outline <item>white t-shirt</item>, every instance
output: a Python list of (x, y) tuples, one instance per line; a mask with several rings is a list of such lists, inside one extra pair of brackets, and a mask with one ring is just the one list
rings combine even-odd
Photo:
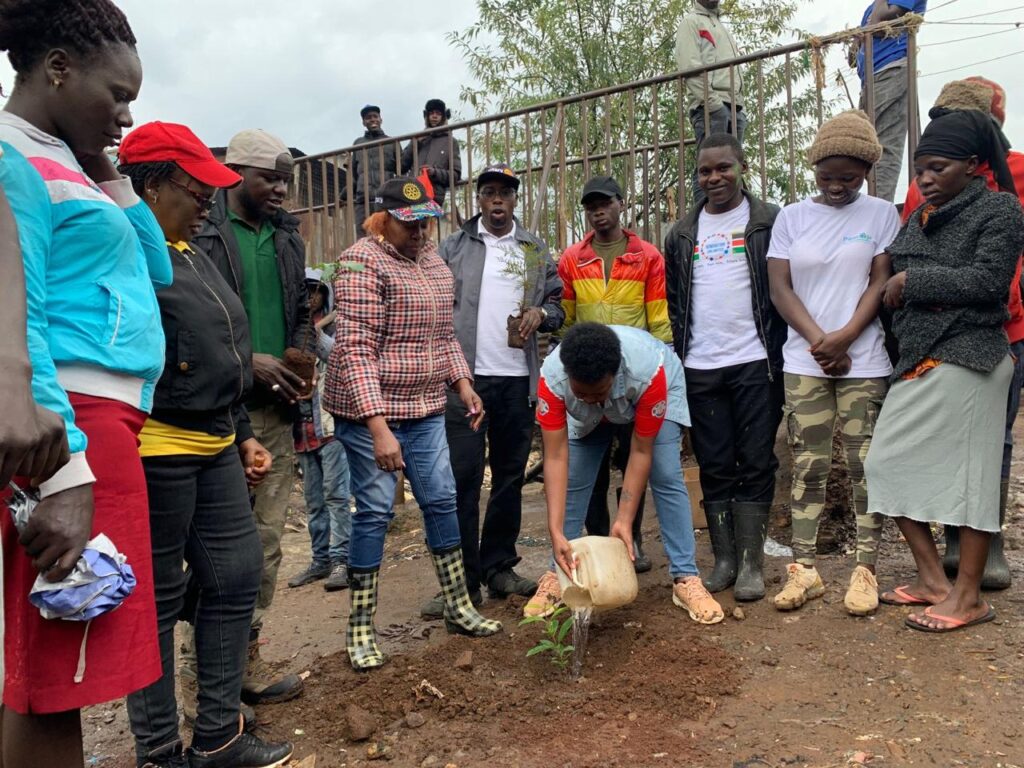
[(486, 247), (485, 261), (478, 303), (476, 350), (473, 374), (489, 376), (529, 376), (524, 350), (508, 347), (507, 317), (518, 313), (523, 296), (523, 289), (514, 278), (503, 272), (509, 260), (525, 261), (525, 254), (515, 238), (515, 230), (500, 238), (488, 233), (481, 220), (478, 231)]
[(744, 233), (750, 217), (750, 203), (745, 197), (739, 207), (722, 214), (710, 214), (705, 206), (699, 217), (697, 242), (693, 253), (690, 320), (691, 333), (684, 366), (695, 369), (707, 370), (764, 360), (767, 355), (757, 329), (753, 308), (751, 278), (745, 247)]
[[(783, 209), (775, 221), (768, 257), (789, 260), (793, 289), (818, 325), (827, 333), (840, 329), (850, 320), (868, 285), (872, 260), (892, 243), (901, 226), (895, 206), (885, 200), (862, 194), (853, 203), (837, 208), (806, 199)], [(884, 346), (884, 335), (880, 320), (876, 319), (861, 334), (848, 350), (852, 363), (851, 371), (842, 378), (873, 378), (890, 376), (892, 368)], [(791, 327), (784, 349), (784, 372), (820, 377), (826, 376), (809, 351), (810, 343)]]

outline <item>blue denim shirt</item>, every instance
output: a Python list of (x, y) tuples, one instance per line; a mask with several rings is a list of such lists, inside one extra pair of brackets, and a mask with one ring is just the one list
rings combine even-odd
[(542, 375), (551, 392), (563, 400), (566, 406), (569, 439), (579, 439), (593, 431), (604, 419), (617, 425), (634, 422), (636, 405), (660, 368), (664, 366), (668, 389), (668, 401), (665, 419), (683, 426), (690, 426), (690, 419), (686, 396), (684, 372), (681, 363), (671, 347), (638, 327), (609, 326), (619, 338), (622, 349), (622, 362), (615, 376), (609, 400), (601, 405), (591, 405), (576, 398), (571, 389), (558, 349), (546, 359), (542, 368)]

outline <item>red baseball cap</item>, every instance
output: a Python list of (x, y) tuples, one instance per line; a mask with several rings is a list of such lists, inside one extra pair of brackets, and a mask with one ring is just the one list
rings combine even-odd
[(216, 160), (210, 150), (189, 128), (184, 125), (155, 121), (143, 125), (130, 132), (119, 145), (119, 158), (122, 165), (156, 162), (174, 162), (185, 172), (201, 183), (218, 188), (230, 188), (241, 182), (242, 178), (228, 167)]

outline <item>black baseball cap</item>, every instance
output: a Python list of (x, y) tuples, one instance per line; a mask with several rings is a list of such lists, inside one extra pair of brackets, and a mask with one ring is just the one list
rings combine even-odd
[(613, 176), (596, 176), (588, 180), (583, 189), (580, 202), (584, 204), (589, 196), (598, 195), (609, 198), (617, 197), (623, 199), (623, 193), (620, 186)]
[(375, 112), (379, 115), (381, 111), (380, 107), (372, 104), (367, 104), (360, 110), (360, 114), (361, 118), (365, 118), (367, 114), (371, 112)]
[(396, 177), (387, 181), (378, 188), (373, 199), (373, 212), (386, 211), (399, 220), (406, 222), (442, 216), (443, 212), (439, 205), (428, 197), (422, 184), (412, 177)]
[(502, 181), (518, 191), (520, 185), (520, 181), (515, 172), (510, 166), (504, 163), (497, 163), (486, 166), (483, 170), (477, 177), (476, 184), (478, 191), (485, 182), (492, 181)]

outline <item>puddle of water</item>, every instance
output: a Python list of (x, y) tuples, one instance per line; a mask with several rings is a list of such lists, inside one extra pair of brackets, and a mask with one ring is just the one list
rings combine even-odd
[(592, 608), (577, 608), (573, 610), (573, 650), (570, 668), (570, 676), (574, 681), (580, 677), (586, 653), (592, 613)]

